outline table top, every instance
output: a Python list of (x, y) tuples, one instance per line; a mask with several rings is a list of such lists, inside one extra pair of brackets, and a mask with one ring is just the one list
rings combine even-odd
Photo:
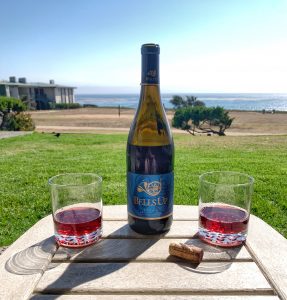
[[(249, 300), (264, 300), (287, 299), (287, 240), (259, 218), (251, 216), (247, 241), (242, 247), (230, 248), (213, 247), (203, 243), (197, 238), (198, 214), (196, 206), (174, 206), (174, 223), (167, 234), (156, 236), (146, 236), (135, 233), (128, 227), (126, 205), (104, 206), (103, 240), (92, 246), (75, 251), (56, 246), (53, 237), (53, 225), (51, 216), (45, 217), (31, 228), (4, 252), (0, 257), (0, 299), (26, 299), (41, 300), (62, 299), (81, 300), (102, 299), (107, 300), (116, 299), (120, 300), (129, 299), (148, 300), (155, 299), (234, 300), (244, 299)], [(168, 247), (171, 242), (183, 242), (199, 246), (204, 249), (203, 261), (197, 265), (168, 255)]]

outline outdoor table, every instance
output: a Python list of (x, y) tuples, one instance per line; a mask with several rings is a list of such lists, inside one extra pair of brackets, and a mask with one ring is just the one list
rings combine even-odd
[[(224, 300), (231, 299), (266, 300), (287, 299), (287, 240), (259, 218), (251, 216), (247, 243), (241, 247), (231, 248), (214, 247), (203, 243), (197, 238), (198, 218), (198, 208), (194, 206), (175, 206), (173, 224), (170, 231), (164, 235), (156, 236), (146, 236), (137, 234), (130, 229), (127, 223), (127, 207), (122, 205), (104, 207), (103, 239), (93, 246), (76, 250), (71, 250), (56, 246), (53, 237), (53, 224), (51, 215), (42, 219), (25, 233), (0, 256), (0, 300), (29, 299), (46, 300), (50, 299), (73, 300), (102, 299), (106, 300), (117, 299), (150, 299), (160, 299), (171, 300), (175, 299), (214, 300), (220, 299)], [(187, 242), (204, 248), (203, 261), (197, 265), (168, 255), (168, 247), (171, 242)]]

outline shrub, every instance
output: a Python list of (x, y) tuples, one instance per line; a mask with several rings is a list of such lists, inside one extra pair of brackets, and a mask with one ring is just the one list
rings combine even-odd
[(81, 107), (82, 106), (78, 103), (56, 103), (55, 106), (56, 109), (76, 109)]
[(22, 112), (18, 113), (17, 112), (15, 113), (11, 113), (7, 114), (4, 120), (3, 119), (3, 124), (2, 128), (5, 130), (16, 131), (32, 131), (35, 129), (35, 125), (33, 120), (32, 119), (30, 114)]
[(20, 100), (16, 98), (0, 96), (0, 111), (3, 113), (8, 113), (12, 111), (17, 112), (23, 111), (27, 109), (26, 105)]
[(46, 110), (50, 109), (50, 102), (45, 100), (45, 101), (40, 100), (36, 100), (36, 109), (39, 110)]
[(18, 130), (23, 131), (33, 131), (35, 128), (35, 124), (30, 114), (22, 112), (20, 113), (15, 114), (15, 120), (18, 127)]
[(49, 108), (48, 109), (52, 110), (56, 109), (56, 103), (54, 102), (48, 102)]
[(96, 108), (99, 106), (95, 104), (83, 104), (83, 107), (86, 108)]
[(233, 122), (234, 118), (230, 118), (227, 112), (221, 107), (210, 107), (210, 108), (203, 106), (189, 106), (183, 108), (177, 109), (175, 113), (172, 121), (172, 125), (177, 128), (184, 130), (194, 135), (197, 131), (197, 133), (217, 134), (221, 136), (225, 136), (225, 130), (229, 128)]
[[(12, 130), (16, 130), (13, 128), (17, 127), (16, 122), (13, 117), (17, 114), (27, 109), (26, 105), (20, 100), (15, 98), (9, 97), (0, 97), (0, 131), (1, 129)], [(15, 129), (18, 130), (20, 129)]]

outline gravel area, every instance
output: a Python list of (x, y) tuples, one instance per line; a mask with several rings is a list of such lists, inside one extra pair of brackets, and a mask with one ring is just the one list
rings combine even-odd
[(12, 137), (25, 135), (33, 133), (31, 132), (33, 131), (23, 131), (25, 132), (21, 131), (22, 132), (18, 131), (0, 131), (0, 139)]

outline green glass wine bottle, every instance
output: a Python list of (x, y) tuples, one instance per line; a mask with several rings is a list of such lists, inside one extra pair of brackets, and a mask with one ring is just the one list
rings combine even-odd
[(170, 128), (160, 96), (159, 75), (159, 57), (160, 49), (158, 44), (145, 44), (141, 46), (142, 61), (141, 90), (139, 104), (133, 121), (129, 133), (127, 145), (127, 187), (128, 209), (128, 222), (131, 228), (139, 233), (146, 234), (157, 234), (165, 232), (169, 230), (172, 223), (174, 185), (174, 146)]

